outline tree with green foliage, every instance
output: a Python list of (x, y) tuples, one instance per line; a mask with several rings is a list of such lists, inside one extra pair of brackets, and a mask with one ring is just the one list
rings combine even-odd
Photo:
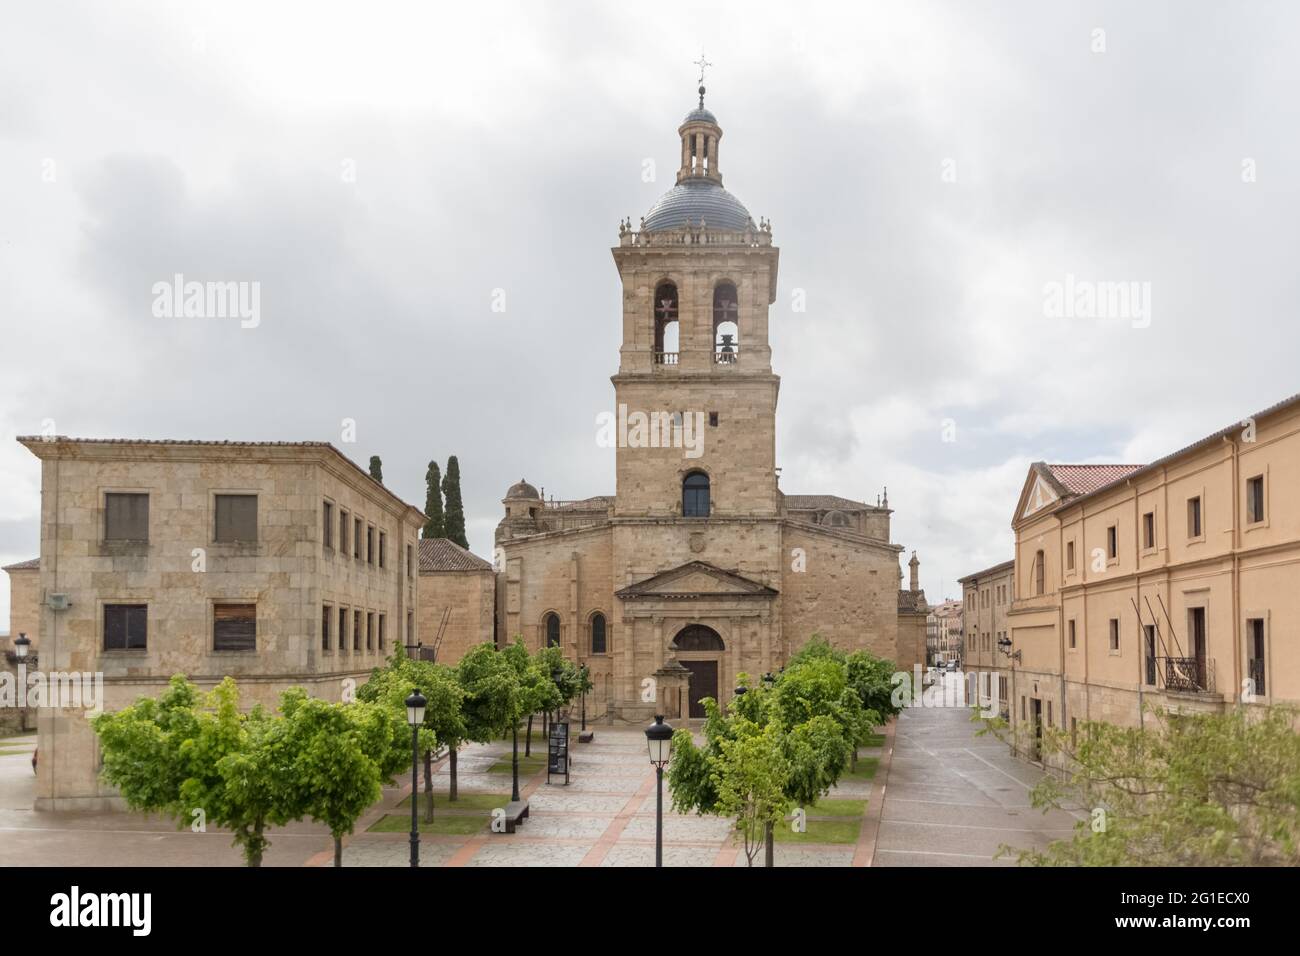
[[(527, 716), (525, 747), (525, 755), (531, 755), (531, 733), (534, 715), (540, 712), (546, 713), (558, 707), (562, 703), (560, 692), (551, 676), (548, 658), (540, 652), (536, 657), (530, 656), (521, 636), (516, 636), (515, 640), (500, 652), (513, 668), (518, 683), (520, 718)], [(517, 774), (517, 733), (514, 738), (515, 752), (512, 757)]]
[(454, 669), (434, 662), (410, 658), (401, 644), (394, 646), (386, 667), (374, 671), (369, 681), (357, 690), (358, 700), (381, 703), (400, 718), (405, 742), (401, 744), (407, 762), (410, 758), (409, 729), (405, 722), (405, 699), (417, 687), (426, 698), (425, 718), (421, 731), (419, 748), (424, 764), (425, 820), (430, 823), (434, 817), (434, 802), (432, 762), (438, 747), (448, 747), (449, 800), (458, 800), (457, 777), (458, 750), (468, 740), (462, 709), (464, 693)]
[(442, 482), (440, 469), (436, 461), (429, 461), (426, 475), (426, 483), (427, 489), (425, 511), (427, 520), (422, 530), (422, 537), (426, 539), (446, 537), (445, 519), (442, 492)]
[(285, 787), (276, 747), (284, 722), (259, 706), (241, 713), (237, 685), (230, 676), (203, 696), (182, 675), (176, 675), (157, 702), (142, 699), (120, 711), (98, 715), (93, 724), (104, 754), (104, 780), (119, 789), (131, 809), (170, 815), (182, 826), (202, 822), (230, 828), (250, 867), (259, 867), (268, 844), (266, 829), (301, 817)]
[(398, 714), (382, 703), (332, 703), (310, 697), (300, 688), (292, 688), (281, 696), (282, 732), (276, 734), (272, 749), (275, 764), (283, 774), (282, 784), (295, 811), (329, 827), (334, 843), (334, 866), (342, 866), (343, 837), (353, 832), (357, 820), (382, 795), (382, 786), (410, 764), (409, 734), (404, 711)]
[[(1300, 736), (1295, 732), (1300, 712), (1292, 707), (1272, 706), (1263, 708), (1235, 707), (1224, 713), (1177, 714), (1158, 708), (1148, 711), (1144, 729), (1085, 721), (1072, 732), (1045, 726), (1042, 744), (1044, 758), (1065, 768), (1064, 777), (1046, 776), (1031, 793), (1033, 806), (1043, 809), (1092, 807), (1090, 816), (1076, 824), (1073, 838), (1053, 842), (1044, 851), (1002, 848), (1001, 854), (1015, 854), (1021, 864), (1041, 866), (1300, 866)], [(1005, 729), (1005, 722), (998, 718), (987, 721), (995, 733)]]
[(705, 698), (704, 746), (696, 747), (690, 732), (681, 728), (674, 733), (669, 779), (673, 807), (682, 813), (687, 811), (733, 818), (743, 840), (747, 862), (750, 866), (790, 808), (790, 800), (785, 791), (791, 776), (783, 732), (776, 722), (761, 724), (740, 713), (723, 716), (715, 699)]
[(453, 455), (448, 459), (446, 475), (443, 480), (442, 487), (445, 503), (445, 537), (464, 548), (469, 547), (466, 535), (465, 517), (460, 480), (460, 471), (457, 457)]
[(464, 694), (461, 712), (464, 721), (466, 741), (492, 743), (507, 731), (515, 732), (517, 745), (517, 726), (522, 710), (522, 694), (515, 666), (489, 642), (471, 647), (456, 667), (457, 678)]
[(381, 457), (377, 455), (373, 455), (370, 459), (369, 464), (369, 474), (371, 478), (380, 483), (383, 484), (382, 465)]

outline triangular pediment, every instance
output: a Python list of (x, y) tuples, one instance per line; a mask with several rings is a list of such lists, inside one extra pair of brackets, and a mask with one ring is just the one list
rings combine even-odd
[(1014, 521), (1025, 520), (1052, 507), (1062, 500), (1063, 490), (1054, 479), (1044, 463), (1036, 462), (1030, 468), (1020, 498)]
[(708, 597), (770, 597), (776, 595), (777, 591), (763, 584), (733, 572), (699, 561), (695, 561), (659, 573), (620, 590), (617, 595), (620, 599), (657, 598), (674, 599)]

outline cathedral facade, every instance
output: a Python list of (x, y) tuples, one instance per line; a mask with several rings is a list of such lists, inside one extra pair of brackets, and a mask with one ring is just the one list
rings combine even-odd
[(658, 714), (703, 717), (702, 697), (728, 701), (742, 671), (755, 679), (776, 670), (815, 633), (846, 650), (867, 649), (908, 669), (923, 658), (926, 607), (912, 556), (910, 589), (901, 587), (900, 546), (891, 543), (888, 498), (872, 503), (830, 495), (786, 495), (779, 489), (774, 422), (780, 385), (769, 344), (769, 310), (776, 296), (779, 254), (768, 222), (757, 223), (723, 184), (719, 164), (720, 125), (702, 101), (680, 125), (681, 161), (675, 184), (635, 227), (624, 221), (612, 252), (622, 285), (622, 342), (614, 384), (616, 416), (610, 416), (616, 447), (616, 494), (577, 501), (546, 500), (523, 479), (508, 489), (496, 534), (497, 632), (503, 641), (520, 636), (532, 647), (555, 644), (592, 672), (594, 715), (639, 722)]

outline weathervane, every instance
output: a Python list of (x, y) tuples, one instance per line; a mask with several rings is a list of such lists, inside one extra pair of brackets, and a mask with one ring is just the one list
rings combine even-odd
[(699, 84), (699, 93), (700, 99), (698, 104), (702, 110), (705, 91), (704, 81), (706, 68), (713, 65), (710, 61), (707, 61), (703, 49), (699, 60), (693, 61), (694, 65), (698, 65), (700, 69)]

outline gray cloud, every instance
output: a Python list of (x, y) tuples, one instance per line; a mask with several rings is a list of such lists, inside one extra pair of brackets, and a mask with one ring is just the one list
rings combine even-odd
[[(104, 436), (338, 439), (341, 418), (358, 420), (357, 461), (381, 454), (390, 487), (420, 504), (426, 461), (460, 455), (473, 547), (487, 555), (505, 486), (522, 476), (568, 499), (614, 491), (613, 455), (594, 444), (595, 414), (612, 405), (621, 295), (609, 253), (620, 217), (638, 218), (673, 180), (677, 122), (694, 100), (692, 65), (702, 43), (714, 61), (708, 101), (725, 130), (720, 165), (728, 185), (755, 214), (772, 217), (783, 267), (771, 323), (775, 365), (782, 378), (777, 447), (785, 490), (871, 497), (888, 484), (898, 541), (920, 552), (931, 598), (961, 575), (1010, 555), (1010, 512), (1029, 460), (1153, 458), (1297, 390), (1294, 245), (1300, 143), (1285, 94), (1300, 78), (1287, 44), (1300, 14), (1283, 4), (1253, 4), (1249, 15), (1207, 3), (1101, 4), (1069, 11), (1026, 2), (977, 7), (961, 3), (882, 6), (479, 4), (449, 14), (408, 6), (315, 5), (293, 14), (237, 2), (192, 9), (41, 3), (10, 12), (0, 44), (5, 120), (0, 133), (0, 320), (12, 357), (0, 382), (0, 434), (30, 433), (51, 417), (63, 433)], [(150, 287), (173, 275), (261, 282), (263, 324), (153, 318)], [(1085, 279), (1151, 282), (1152, 326), (1044, 318), (1043, 286), (1070, 273)], [(0, 452), (0, 522), (13, 520), (15, 552), (34, 551), (36, 460), (13, 447)], [(1088, 50), (1095, 27), (1106, 29), (1106, 53)], [(939, 441), (945, 418), (957, 423), (957, 443)], [(1256, 160), (1258, 182), (1240, 181), (1245, 158)], [(791, 311), (792, 290), (804, 290), (808, 311)], [(642, 182), (644, 160), (656, 161), (656, 182)], [(496, 289), (505, 290), (506, 312), (490, 310)]]

